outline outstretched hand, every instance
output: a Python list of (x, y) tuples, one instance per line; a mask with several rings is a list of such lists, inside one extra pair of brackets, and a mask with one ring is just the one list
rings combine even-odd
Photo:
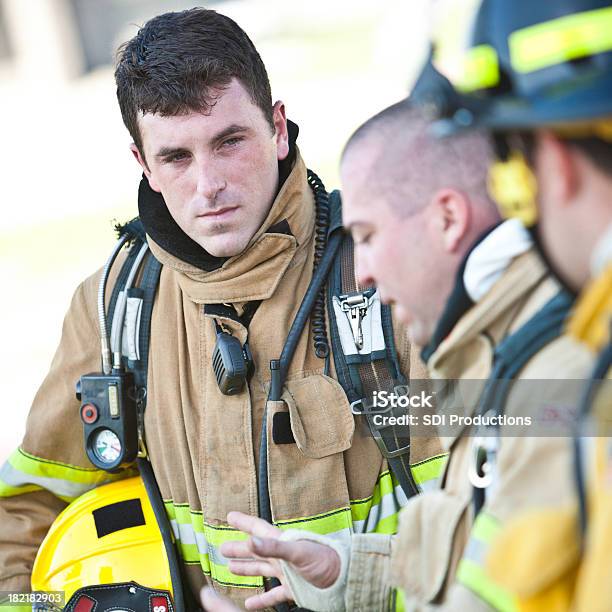
[(308, 582), (319, 588), (327, 588), (334, 583), (340, 572), (340, 558), (332, 548), (309, 540), (285, 541), (280, 540), (281, 530), (262, 519), (239, 512), (229, 512), (228, 523), (233, 527), (251, 536), (248, 540), (222, 543), (221, 553), (230, 560), (229, 567), (230, 571), (238, 575), (247, 576), (265, 576), (277, 578), (281, 584), (267, 592), (248, 598), (245, 603), (247, 609), (252, 610), (274, 606), (282, 602), (291, 601), (294, 597), (284, 575), (279, 560), (283, 560), (292, 565), (296, 572)]
[(206, 612), (240, 612), (240, 609), (228, 599), (220, 595), (211, 587), (206, 587), (201, 590), (201, 602), (203, 607)]

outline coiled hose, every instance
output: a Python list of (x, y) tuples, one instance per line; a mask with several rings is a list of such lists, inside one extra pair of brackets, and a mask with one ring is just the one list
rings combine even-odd
[[(329, 196), (320, 178), (313, 171), (308, 170), (307, 177), (308, 183), (314, 194), (316, 206), (315, 225), (315, 241), (313, 275), (318, 267), (327, 245), (327, 236), (330, 218), (329, 207)], [(317, 357), (323, 359), (327, 358), (330, 352), (326, 326), (325, 291), (324, 285), (317, 295), (311, 314), (311, 328), (315, 353)]]

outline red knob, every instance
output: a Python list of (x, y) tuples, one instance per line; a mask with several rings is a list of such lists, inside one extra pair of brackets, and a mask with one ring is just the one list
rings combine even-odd
[(91, 424), (95, 422), (98, 418), (98, 408), (93, 404), (89, 403), (85, 404), (81, 407), (81, 417), (83, 422), (87, 424)]

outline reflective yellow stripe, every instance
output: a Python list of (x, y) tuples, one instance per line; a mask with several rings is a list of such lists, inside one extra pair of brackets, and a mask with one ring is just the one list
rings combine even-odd
[(516, 601), (509, 593), (491, 581), (481, 566), (468, 559), (462, 559), (457, 570), (457, 581), (468, 588), (495, 609), (504, 612), (514, 612), (517, 608)]
[(395, 604), (394, 608), (393, 608), (395, 612), (403, 612), (406, 610), (405, 603), (405, 598), (404, 591), (400, 588), (395, 589)]
[(324, 535), (352, 528), (352, 522), (351, 513), (349, 508), (342, 508), (331, 512), (304, 518), (281, 521), (275, 523), (280, 529), (302, 529), (319, 534)]
[(612, 50), (612, 6), (566, 16), (518, 30), (509, 36), (509, 46), (511, 65), (518, 72), (527, 73), (562, 63), (566, 61)]
[(486, 543), (490, 543), (500, 530), (500, 525), (496, 518), (485, 512), (480, 512), (476, 519), (472, 528), (471, 536), (476, 538), (481, 541)]
[[(282, 529), (296, 528), (320, 534), (347, 538), (353, 530), (361, 532), (366, 529), (370, 532), (393, 534), (397, 532), (398, 512), (406, 502), (406, 498), (394, 477), (387, 470), (379, 475), (372, 497), (351, 501), (350, 507), (340, 508), (321, 514), (279, 521), (275, 524)], [(201, 511), (191, 510), (188, 505), (175, 503), (171, 500), (164, 500), (166, 511), (170, 519), (181, 554), (185, 562), (192, 564), (199, 563), (205, 573), (220, 583), (246, 587), (260, 587), (263, 583), (261, 578), (235, 576), (227, 569), (227, 560), (220, 554), (220, 546), (224, 541), (241, 540), (248, 538), (245, 534), (226, 526), (214, 526), (205, 522)], [(415, 481), (419, 484), (428, 482), (438, 477), (444, 466), (446, 455), (441, 455), (412, 466)]]
[(411, 465), (411, 470), (416, 484), (420, 486), (428, 482), (439, 478), (443, 471), (448, 457), (448, 452), (435, 457), (430, 458), (417, 464)]
[(221, 584), (234, 586), (255, 588), (263, 586), (263, 577), (248, 577), (238, 576), (229, 571), (226, 560), (221, 555), (219, 551), (221, 544), (228, 541), (240, 541), (248, 539), (247, 535), (230, 527), (220, 526), (214, 526), (204, 523), (204, 535), (208, 544), (209, 553), (208, 558), (212, 578)]
[(472, 48), (467, 51), (463, 60), (462, 73), (457, 75), (453, 83), (458, 90), (463, 92), (467, 92), (494, 87), (500, 82), (500, 75), (498, 57), (495, 50), (492, 46), (483, 44)]
[(397, 532), (398, 512), (407, 500), (405, 495), (393, 475), (387, 470), (380, 475), (375, 487), (373, 495), (367, 498), (358, 500), (351, 500), (351, 512), (354, 531), (358, 533), (381, 533), (392, 534)]
[(226, 559), (220, 554), (220, 547), (223, 542), (245, 540), (248, 536), (241, 532), (226, 526), (217, 526), (208, 524), (204, 522), (201, 511), (195, 511), (190, 509), (187, 504), (176, 504), (171, 500), (164, 500), (165, 508), (171, 523), (181, 556), (186, 564), (199, 564), (203, 573), (211, 577), (216, 581), (221, 584), (246, 588), (257, 588), (263, 586), (263, 579), (259, 577), (248, 577), (238, 576), (229, 571)]
[[(380, 475), (372, 496), (358, 500), (351, 500), (351, 510), (354, 530), (358, 533), (376, 533), (393, 534), (397, 532), (398, 520), (398, 513), (408, 500), (405, 494), (394, 475), (387, 470)], [(442, 454), (410, 466), (415, 483), (422, 489), (432, 488), (442, 473), (447, 459), (448, 454)]]
[(113, 475), (95, 468), (76, 466), (39, 457), (30, 454), (18, 447), (0, 469), (0, 496), (5, 497), (46, 489), (64, 501), (70, 502), (95, 487), (127, 478), (137, 474), (136, 468), (130, 468)]
[(493, 581), (486, 573), (483, 566), (490, 544), (499, 532), (500, 524), (495, 518), (485, 512), (481, 512), (474, 523), (466, 549), (457, 569), (457, 581), (465, 586), (494, 608), (503, 612), (509, 612), (516, 609), (516, 603), (511, 594)]

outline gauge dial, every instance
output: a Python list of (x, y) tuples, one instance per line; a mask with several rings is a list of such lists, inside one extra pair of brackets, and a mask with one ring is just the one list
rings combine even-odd
[(104, 429), (97, 433), (94, 440), (93, 449), (96, 456), (102, 463), (109, 465), (115, 463), (119, 457), (122, 450), (120, 441), (115, 433), (108, 429)]

